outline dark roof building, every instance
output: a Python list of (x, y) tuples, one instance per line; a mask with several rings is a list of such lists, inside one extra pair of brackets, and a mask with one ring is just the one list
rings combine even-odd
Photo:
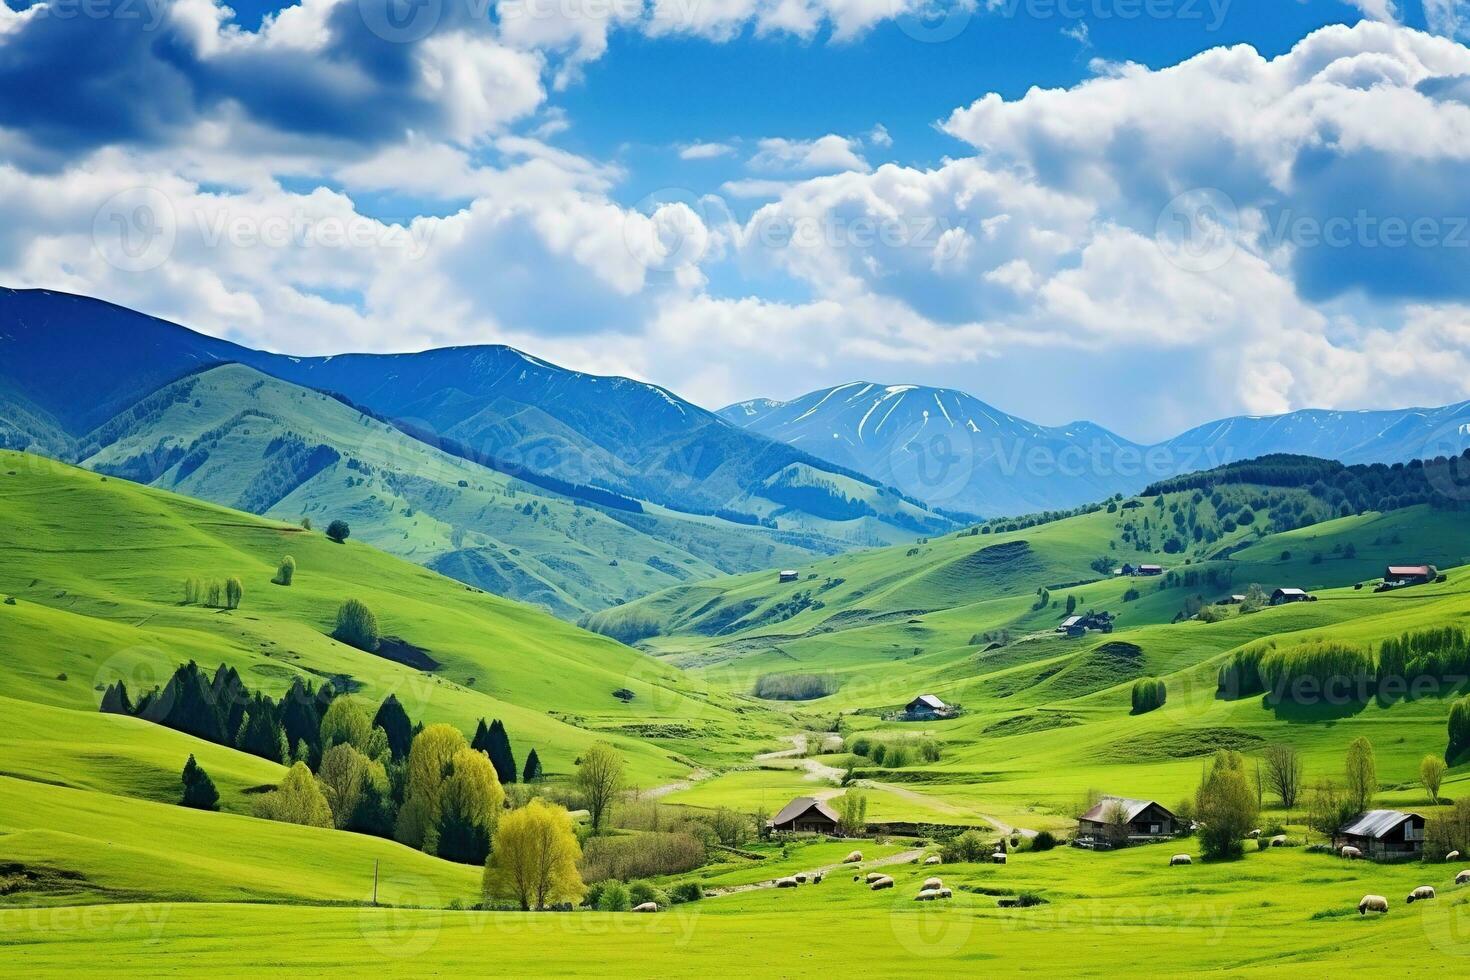
[(825, 803), (810, 797), (797, 797), (786, 805), (767, 825), (774, 831), (781, 832), (802, 833), (837, 834), (840, 817)]
[(905, 716), (911, 720), (920, 719), (930, 719), (948, 717), (952, 712), (952, 708), (936, 696), (929, 694), (924, 694), (917, 697), (907, 704), (905, 708)]
[(1333, 838), (1334, 847), (1355, 846), (1367, 857), (1388, 860), (1418, 856), (1423, 848), (1425, 818), (1417, 813), (1389, 810), (1372, 810), (1361, 814), (1338, 829)]
[(1139, 575), (1160, 575), (1164, 572), (1162, 566), (1155, 564), (1141, 564), (1136, 566), (1135, 573)]
[(1270, 598), (1271, 605), (1280, 605), (1293, 602), (1310, 601), (1314, 598), (1302, 589), (1296, 588), (1276, 588)]
[(1384, 581), (1398, 581), (1410, 583), (1421, 583), (1428, 582), (1437, 577), (1437, 570), (1435, 566), (1427, 564), (1420, 565), (1391, 565), (1386, 568), (1383, 577)]
[[(1077, 843), (1085, 847), (1109, 847), (1167, 839), (1176, 834), (1178, 819), (1172, 812), (1155, 801), (1105, 796), (1094, 806), (1078, 818)], [(1122, 818), (1118, 824), (1113, 821), (1115, 813)]]

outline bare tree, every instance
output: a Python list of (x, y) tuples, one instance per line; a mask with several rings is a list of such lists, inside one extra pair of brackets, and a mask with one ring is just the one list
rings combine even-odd
[(1111, 844), (1117, 845), (1125, 841), (1127, 836), (1128, 820), (1128, 809), (1120, 800), (1110, 800), (1103, 809), (1102, 818), (1106, 829), (1105, 832)]
[(1263, 753), (1266, 766), (1267, 779), (1272, 789), (1281, 799), (1284, 808), (1292, 808), (1296, 806), (1300, 795), (1303, 777), (1303, 768), (1299, 754), (1295, 747), (1284, 744), (1275, 744), (1267, 747)]
[(608, 809), (624, 789), (624, 766), (622, 758), (607, 743), (595, 743), (584, 755), (577, 769), (577, 783), (586, 800), (594, 832), (601, 830)]

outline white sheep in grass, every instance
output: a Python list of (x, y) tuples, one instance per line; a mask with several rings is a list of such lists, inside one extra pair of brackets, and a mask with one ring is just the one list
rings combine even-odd
[(1287, 843), (1287, 839), (1286, 835), (1278, 835), (1271, 838), (1270, 843), (1270, 847), (1284, 847)]
[(862, 852), (858, 850), (854, 850), (845, 857), (841, 863), (854, 863), (861, 862), (863, 858)]
[(1258, 828), (1250, 831), (1247, 835), (1247, 839), (1255, 839), (1259, 838), (1261, 834), (1261, 830)]
[(891, 877), (883, 876), (871, 883), (869, 887), (874, 891), (892, 888), (894, 885), (894, 881)]
[(952, 897), (953, 893), (951, 889), (947, 887), (939, 888), (939, 898), (948, 899)]
[(808, 877), (805, 872), (799, 872), (791, 876), (800, 884), (806, 883)]
[(1192, 859), (1190, 855), (1186, 854), (1177, 854), (1171, 857), (1169, 864), (1170, 866), (1185, 865), (1192, 865)]
[(865, 878), (866, 883), (870, 885), (883, 878), (887, 877), (884, 873), (875, 871), (867, 874)]
[(1387, 899), (1382, 896), (1374, 895), (1364, 895), (1358, 906), (1359, 915), (1365, 915), (1368, 911), (1372, 911), (1380, 913), (1387, 913), (1389, 910)]
[(658, 905), (654, 902), (645, 902), (634, 907), (632, 911), (636, 913), (654, 913), (658, 911)]
[(997, 852), (992, 855), (992, 862), (995, 864), (1001, 864), (1003, 865), (1007, 863), (1007, 855), (1002, 852)]
[(937, 865), (942, 863), (942, 858), (938, 855), (929, 855), (923, 862), (924, 865)]
[(824, 877), (824, 874), (819, 872), (820, 873), (814, 873), (811, 878), (811, 882), (814, 884), (821, 883)]
[(1458, 873), (1455, 878), (1455, 884), (1460, 885), (1470, 883), (1470, 869), (1466, 869)]
[(939, 897), (939, 893), (937, 889), (926, 889), (919, 892), (915, 897), (915, 901), (933, 901)]
[(1459, 850), (1453, 850), (1446, 855), (1444, 859), (1445, 862), (1450, 862), (1458, 860), (1461, 856)]
[(923, 882), (922, 889), (927, 890), (936, 890), (943, 887), (942, 880), (938, 877), (929, 877)]
[(1411, 904), (1415, 901), (1421, 901), (1435, 898), (1436, 894), (1435, 889), (1431, 886), (1419, 886), (1412, 891), (1407, 897), (1406, 902)]
[(778, 888), (794, 888), (798, 887), (798, 881), (793, 877), (787, 877), (777, 880), (775, 887)]
[(1348, 845), (1341, 848), (1340, 853), (1343, 858), (1351, 860), (1362, 858), (1362, 852), (1356, 847)]

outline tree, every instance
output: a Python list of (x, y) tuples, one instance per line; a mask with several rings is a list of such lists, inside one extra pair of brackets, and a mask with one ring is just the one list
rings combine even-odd
[(506, 796), (493, 766), (483, 753), (468, 747), (455, 753), (451, 760), (439, 794), (438, 841), (437, 855), (447, 860), (478, 865), (484, 864), (489, 854), (492, 838)]
[(559, 902), (578, 903), (586, 889), (577, 868), (581, 853), (569, 814), (564, 808), (537, 798), (524, 807), (506, 814), (501, 820), (494, 836), (493, 854), (486, 866), (483, 889), (485, 895), (517, 902), (523, 910), (540, 910)]
[(1136, 715), (1145, 713), (1161, 707), (1167, 701), (1167, 690), (1165, 682), (1161, 679), (1149, 677), (1136, 680), (1131, 690), (1132, 713)]
[(106, 688), (100, 703), (100, 711), (104, 713), (133, 714), (133, 708), (123, 681), (119, 680)]
[(198, 765), (194, 755), (190, 754), (182, 771), (181, 778), (183, 789), (181, 804), (187, 807), (211, 811), (217, 809), (219, 795), (215, 786), (205, 770)]
[(1326, 838), (1331, 838), (1341, 826), (1355, 815), (1350, 803), (1345, 799), (1339, 787), (1329, 779), (1321, 778), (1315, 785), (1308, 802), (1307, 826)]
[(577, 772), (577, 784), (585, 797), (590, 813), (593, 833), (600, 831), (608, 809), (624, 788), (624, 764), (622, 758), (606, 743), (599, 742), (590, 747), (581, 760)]
[(446, 773), (456, 753), (468, 747), (462, 733), (451, 725), (441, 723), (428, 726), (414, 738), (408, 756), (404, 778), (403, 805), (400, 810), (395, 828), (395, 837), (401, 842), (432, 854), (437, 852), (437, 840), (440, 794)]
[(284, 586), (291, 586), (296, 568), (296, 562), (292, 556), (287, 555), (282, 558), (278, 567), (277, 575), (273, 580), (276, 584)]
[(532, 783), (542, 778), (542, 768), (537, 751), (533, 747), (528, 754), (523, 770), (521, 779), (523, 783)]
[(330, 829), (334, 824), (331, 806), (313, 774), (303, 762), (296, 762), (291, 767), (276, 790), (267, 793), (257, 799), (254, 808), (255, 816), (265, 819)]
[(320, 725), (320, 743), (324, 750), (336, 744), (350, 744), (363, 754), (367, 754), (373, 726), (365, 708), (357, 699), (347, 695), (338, 695), (328, 706)]
[(1127, 839), (1128, 817), (1128, 809), (1122, 801), (1116, 799), (1108, 801), (1101, 815), (1105, 830), (1105, 834), (1111, 843), (1115, 845), (1121, 845)]
[(837, 808), (840, 817), (839, 826), (843, 834), (849, 836), (859, 836), (866, 830), (867, 799), (865, 794), (858, 790), (850, 789), (836, 800)]
[(289, 743), (282, 724), (279, 706), (268, 697), (256, 691), (245, 706), (244, 716), (233, 744), (240, 750), (276, 762), (285, 763), (289, 761)]
[(1295, 807), (1300, 793), (1303, 769), (1299, 754), (1294, 747), (1284, 744), (1275, 744), (1267, 747), (1263, 753), (1266, 766), (1267, 780), (1273, 791), (1280, 797), (1283, 807), (1289, 809)]
[(503, 784), (510, 784), (516, 782), (517, 774), (515, 760), (506, 729), (500, 719), (494, 719), (488, 729), (483, 750), (488, 756)]
[(386, 734), (393, 760), (400, 760), (406, 757), (409, 751), (413, 737), (413, 724), (400, 702), (390, 693), (381, 704), (373, 720), (374, 727), (382, 729)]
[(369, 759), (348, 741), (328, 746), (322, 754), (318, 775), (332, 811), (334, 825), (339, 829), (345, 829), (352, 823), (360, 805), (369, 777)]
[(338, 519), (330, 522), (326, 530), (326, 534), (329, 539), (339, 544), (344, 542), (351, 535), (350, 527), (347, 522)]
[(1437, 756), (1427, 754), (1421, 761), (1419, 772), (1421, 782), (1428, 792), (1432, 803), (1438, 804), (1438, 794), (1446, 768), (1444, 760)]
[(1240, 856), (1243, 852), (1242, 841), (1258, 819), (1258, 808), (1256, 794), (1246, 778), (1243, 759), (1238, 753), (1222, 750), (1217, 753), (1212, 767), (1199, 789), (1196, 802), (1197, 818), (1201, 824), (1200, 833), (1202, 852), (1206, 858), (1224, 858)]
[(1359, 736), (1350, 743), (1346, 755), (1346, 787), (1347, 799), (1351, 804), (1356, 814), (1369, 810), (1378, 788), (1374, 752), (1370, 742), (1366, 737)]
[(377, 619), (369, 607), (358, 599), (349, 599), (341, 605), (337, 613), (336, 626), (333, 636), (342, 642), (368, 652), (377, 651), (380, 636)]
[(243, 595), (243, 583), (239, 578), (231, 576), (225, 581), (225, 604), (228, 609), (239, 609)]
[(1257, 583), (1251, 583), (1247, 588), (1241, 606), (1242, 613), (1253, 613), (1260, 610), (1268, 604), (1269, 598), (1263, 587)]

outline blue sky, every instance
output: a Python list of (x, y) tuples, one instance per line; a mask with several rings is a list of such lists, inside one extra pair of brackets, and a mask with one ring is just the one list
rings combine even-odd
[(1445, 403), (1470, 397), (1470, 181), (1470, 2), (1459, 0), (1005, 0), (482, 0), (311, 0), (284, 6), (202, 0), (118, 0), (107, 6), (10, 1), (0, 12), (0, 281), (94, 294), (254, 345), (305, 353), (503, 341), (579, 369), (646, 377), (711, 407), (760, 394), (782, 398), (853, 379), (955, 386), (1043, 424), (1090, 418), (1142, 440), (1227, 414)]

